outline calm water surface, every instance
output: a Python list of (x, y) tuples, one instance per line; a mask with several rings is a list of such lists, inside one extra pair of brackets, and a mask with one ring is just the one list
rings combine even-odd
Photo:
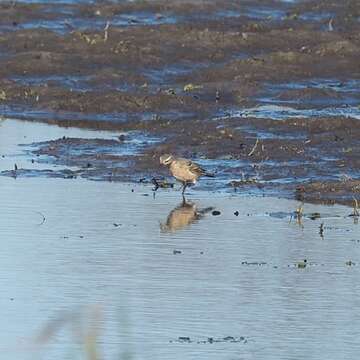
[[(18, 179), (0, 177), (1, 216), (0, 221), (2, 248), (0, 255), (0, 282), (2, 290), (0, 300), (0, 339), (1, 359), (85, 359), (83, 338), (89, 338), (96, 327), (97, 348), (102, 359), (300, 359), (355, 359), (360, 351), (360, 290), (359, 279), (360, 257), (360, 229), (348, 215), (352, 209), (340, 206), (330, 207), (305, 205), (305, 213), (320, 212), (323, 218), (319, 220), (304, 219), (302, 227), (287, 216), (300, 204), (293, 201), (271, 198), (245, 197), (191, 190), (187, 197), (188, 204), (182, 207), (180, 195), (177, 191), (159, 191), (154, 200), (150, 188), (128, 184), (40, 178)], [(304, 270), (296, 266), (304, 258), (309, 264)], [(325, 227), (323, 239), (318, 233), (321, 221)], [(221, 211), (220, 216), (213, 216), (210, 207)], [(241, 340), (237, 342), (223, 341), (227, 336)], [(191, 341), (179, 342), (178, 337), (189, 337)], [(356, 266), (345, 265), (350, 259)], [(210, 337), (214, 339), (213, 344), (206, 341)]]

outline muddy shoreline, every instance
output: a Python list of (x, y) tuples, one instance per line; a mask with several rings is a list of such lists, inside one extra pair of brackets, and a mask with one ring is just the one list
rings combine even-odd
[[(253, 188), (306, 201), (350, 204), (360, 193), (359, 161), (360, 140), (360, 69), (358, 61), (360, 54), (360, 4), (355, 1), (310, 1), (305, 2), (255, 1), (237, 1), (224, 4), (218, 1), (181, 1), (121, 2), (99, 1), (61, 4), (57, 2), (26, 3), (22, 1), (0, 3), (0, 112), (3, 118), (14, 118), (59, 125), (113, 131), (126, 134), (117, 140), (66, 138), (52, 139), (33, 146), (34, 161), (79, 167), (75, 175), (97, 180), (128, 181), (150, 180), (155, 176), (167, 176), (158, 163), (158, 155), (166, 151), (193, 158), (217, 173), (218, 181), (209, 186), (247, 192)], [(129, 144), (137, 135), (142, 147), (133, 152)], [(27, 176), (27, 169), (22, 169), (18, 176)], [(10, 169), (1, 174), (9, 175)]]

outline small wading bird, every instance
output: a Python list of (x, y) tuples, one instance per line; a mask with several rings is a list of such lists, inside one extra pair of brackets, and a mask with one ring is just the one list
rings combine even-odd
[(169, 154), (165, 154), (160, 157), (160, 164), (168, 166), (171, 173), (175, 178), (183, 184), (182, 194), (184, 194), (186, 187), (192, 184), (195, 184), (199, 177), (203, 176), (210, 177), (214, 177), (214, 174), (209, 173), (198, 165), (190, 160), (182, 158), (177, 158)]

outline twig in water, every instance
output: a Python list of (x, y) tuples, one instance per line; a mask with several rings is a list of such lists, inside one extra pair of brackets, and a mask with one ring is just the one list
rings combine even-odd
[(291, 214), (289, 221), (290, 224), (292, 220), (295, 219), (299, 226), (303, 226), (302, 225), (303, 209), (304, 203), (300, 203), (302, 204), (292, 213)]
[(359, 217), (360, 215), (358, 208), (359, 208), (357, 199), (354, 196), (353, 198), (354, 202), (353, 207), (353, 212), (352, 216), (357, 217)]
[(294, 217), (299, 226), (303, 227), (302, 221), (303, 217), (303, 211), (304, 203), (301, 203), (299, 207), (296, 209), (294, 213)]
[(73, 26), (66, 20), (65, 19), (64, 24), (71, 32), (72, 32), (76, 30), (74, 26)]
[(160, 186), (156, 178), (152, 178), (151, 182), (154, 184), (154, 188), (152, 189), (154, 193), (158, 190)]
[(37, 225), (39, 226), (43, 225), (46, 220), (45, 216), (40, 212), (38, 211), (36, 211), (34, 212), (42, 216), (42, 222)]
[(304, 204), (302, 202), (301, 205), (296, 209), (295, 213), (298, 218), (301, 218), (303, 215), (303, 208)]
[(105, 43), (108, 39), (108, 31), (110, 24), (109, 20), (108, 22), (107, 20), (104, 30), (104, 41)]
[(256, 149), (259, 142), (259, 139), (257, 138), (254, 146), (248, 155), (248, 156), (252, 156)]

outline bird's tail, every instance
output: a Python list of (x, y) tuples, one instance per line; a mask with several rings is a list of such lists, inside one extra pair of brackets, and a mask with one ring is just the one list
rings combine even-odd
[(202, 209), (198, 211), (198, 214), (202, 216), (214, 210), (216, 208), (214, 207), (209, 207)]

